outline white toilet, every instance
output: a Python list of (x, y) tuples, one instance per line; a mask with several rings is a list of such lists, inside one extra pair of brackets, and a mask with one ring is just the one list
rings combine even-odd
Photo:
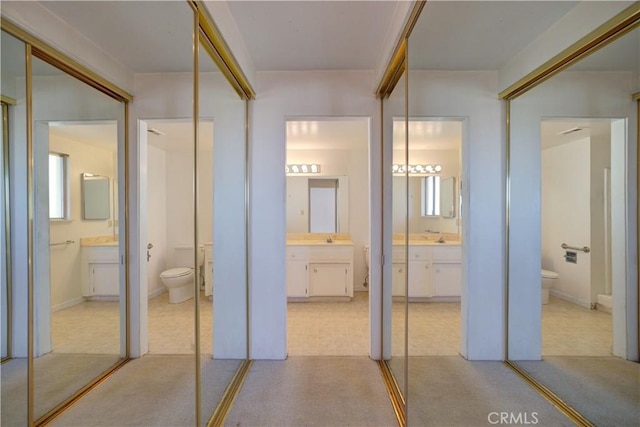
[(542, 304), (549, 304), (549, 294), (550, 290), (554, 285), (559, 276), (559, 274), (555, 272), (543, 269), (541, 270), (542, 284)]
[[(161, 280), (167, 288), (169, 292), (169, 303), (181, 303), (194, 297), (194, 269), (189, 267), (177, 267), (163, 271), (160, 275)], [(192, 265), (193, 259), (193, 247), (185, 246), (175, 248), (176, 265)], [(204, 246), (200, 245), (198, 249), (198, 268), (202, 269), (204, 262)]]

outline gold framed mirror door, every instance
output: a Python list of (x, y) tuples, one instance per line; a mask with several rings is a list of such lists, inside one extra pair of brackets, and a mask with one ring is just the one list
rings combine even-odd
[[(126, 293), (126, 254), (123, 244), (114, 244), (113, 266), (103, 282), (114, 288), (115, 317), (103, 323), (112, 331), (100, 331), (97, 336), (105, 340), (105, 346), (95, 346), (79, 338), (77, 324), (62, 326), (59, 321), (77, 306), (87, 303), (90, 278), (81, 268), (83, 256), (80, 237), (93, 235), (80, 220), (79, 171), (82, 166), (83, 151), (90, 146), (109, 154), (101, 155), (109, 165), (111, 176), (122, 184), (112, 188), (119, 207), (109, 213), (110, 225), (105, 221), (101, 230), (114, 242), (116, 234), (125, 235), (126, 221), (114, 228), (113, 222), (126, 216), (125, 187), (125, 167), (116, 167), (126, 151), (125, 118), (126, 102), (131, 99), (128, 94), (104, 82), (88, 70), (2, 18), (3, 91), (15, 92), (15, 107), (8, 117), (8, 148), (13, 179), (5, 182), (5, 191), (11, 195), (11, 221), (5, 232), (14, 249), (7, 261), (13, 293), (7, 295), (12, 319), (6, 323), (11, 329), (11, 358), (3, 367), (3, 422), (33, 425), (44, 422), (59, 409), (83, 393), (127, 358), (127, 324), (126, 299), (117, 296)], [(97, 115), (101, 126), (112, 120), (111, 138), (108, 143), (90, 142), (92, 131), (85, 132), (80, 143), (68, 125), (72, 122), (76, 131), (88, 120), (95, 120), (88, 111)], [(55, 226), (65, 228), (63, 241), (57, 243), (49, 208), (57, 198), (63, 213)], [(50, 151), (62, 140), (78, 149), (71, 162), (70, 156), (57, 156), (56, 162), (50, 163)], [(64, 260), (51, 260), (52, 256), (63, 256)], [(85, 109), (90, 103), (95, 110)], [(58, 185), (49, 187), (57, 179)], [(58, 175), (53, 173), (58, 165)]]
[(502, 94), (507, 103), (508, 155), (507, 221), (508, 225), (507, 292), (507, 362), (580, 425), (633, 424), (638, 416), (638, 305), (637, 234), (638, 106), (631, 95), (639, 87), (640, 63), (640, 6), (636, 3), (598, 28)]

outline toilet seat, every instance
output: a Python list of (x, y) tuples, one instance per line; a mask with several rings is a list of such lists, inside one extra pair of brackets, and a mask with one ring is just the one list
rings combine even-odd
[(192, 269), (184, 267), (180, 267), (178, 268), (174, 268), (167, 270), (163, 271), (160, 275), (161, 278), (172, 278), (185, 276), (189, 274), (193, 271)]
[(542, 268), (541, 273), (543, 278), (552, 279), (557, 279), (559, 276), (559, 274), (555, 272), (543, 269)]

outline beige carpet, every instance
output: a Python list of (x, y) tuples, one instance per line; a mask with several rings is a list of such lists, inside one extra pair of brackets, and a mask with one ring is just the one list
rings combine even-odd
[[(120, 369), (116, 373), (52, 422), (52, 426), (192, 426), (195, 422), (195, 376), (194, 357), (185, 355), (168, 356), (164, 355), (148, 355), (138, 359), (132, 360)], [(214, 360), (203, 354), (201, 369), (202, 375), (202, 424), (205, 425), (238, 367), (241, 362), (234, 360)]]
[[(409, 425), (418, 426), (462, 426), (467, 427), (491, 425), (491, 421), (497, 421), (500, 415), (492, 414), (504, 412), (520, 416), (521, 423), (510, 423), (524, 426), (525, 416), (529, 424), (534, 424), (534, 413), (537, 425), (546, 427), (563, 426), (573, 426), (574, 424), (505, 365), (498, 361), (470, 362), (459, 356), (409, 357), (409, 378), (408, 417)], [(391, 364), (402, 362), (394, 359)]]
[(517, 362), (517, 364), (597, 426), (626, 427), (636, 427), (640, 425), (640, 364), (614, 357), (544, 357), (544, 361), (535, 361)]
[[(34, 383), (35, 387), (34, 396), (34, 414), (36, 419), (42, 416), (115, 364), (118, 360), (118, 355), (95, 355), (50, 353), (34, 360)], [(27, 418), (27, 359), (13, 359), (0, 366), (2, 387), (1, 394), (1, 422), (2, 426), (24, 426)]]
[(379, 368), (376, 363), (367, 357), (291, 357), (284, 361), (255, 361), (233, 406), (224, 425), (233, 426), (398, 426)]

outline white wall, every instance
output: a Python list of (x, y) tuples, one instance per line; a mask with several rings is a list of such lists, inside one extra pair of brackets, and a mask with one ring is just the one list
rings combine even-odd
[(471, 360), (501, 360), (503, 356), (504, 300), (504, 208), (504, 149), (502, 105), (497, 98), (497, 72), (431, 71), (410, 71), (409, 76), (409, 116), (448, 118), (463, 118), (462, 169), (461, 173), (463, 206), (462, 219), (463, 260), (463, 279), (461, 313), (461, 354)]
[[(372, 73), (355, 71), (325, 72), (258, 72), (256, 88), (259, 97), (252, 103), (251, 172), (251, 228), (250, 263), (251, 279), (250, 287), (251, 323), (251, 357), (257, 359), (284, 359), (286, 355), (286, 296), (285, 273), (286, 190), (284, 170), (286, 159), (285, 119), (291, 117), (345, 116), (371, 117), (371, 157), (379, 155), (379, 103), (372, 94)], [(378, 339), (380, 333), (379, 328), (371, 337), (371, 357), (379, 358), (380, 345)], [(370, 301), (375, 301), (375, 294), (380, 292), (380, 285), (373, 279), (370, 288)], [(369, 220), (371, 229), (380, 229), (376, 217)], [(378, 171), (372, 171), (371, 181), (379, 183)], [(350, 182), (350, 189), (367, 188), (363, 185)], [(379, 248), (373, 248), (372, 258), (379, 257)], [(380, 323), (372, 322), (372, 329)]]
[[(511, 102), (511, 192), (509, 281), (513, 285), (509, 294), (509, 357), (514, 360), (539, 359), (541, 350), (540, 271), (541, 262), (540, 197), (541, 167), (540, 126), (542, 118), (554, 117), (627, 118), (627, 136), (626, 158), (620, 161), (624, 166), (616, 185), (612, 178), (612, 186), (618, 188), (627, 201), (627, 208), (620, 211), (617, 220), (613, 218), (614, 223), (627, 224), (628, 228), (618, 241), (621, 266), (620, 286), (622, 291), (617, 294), (624, 300), (626, 294), (627, 316), (637, 316), (637, 267), (636, 180), (637, 120), (636, 105), (631, 99), (631, 73), (619, 72), (577, 72), (565, 71)], [(637, 349), (637, 334), (630, 333), (626, 350), (631, 356)], [(627, 320), (629, 326), (634, 323)]]
[(591, 130), (591, 201), (591, 253), (591, 303), (596, 303), (597, 295), (606, 293), (606, 275), (605, 248), (610, 242), (610, 228), (608, 233), (609, 239), (605, 241), (605, 198), (604, 169), (611, 167), (611, 124), (609, 121), (591, 122)]
[[(50, 238), (51, 243), (65, 242), (67, 240), (73, 240), (75, 244), (54, 246), (50, 247), (51, 302), (53, 311), (59, 310), (82, 301), (81, 253), (80, 238), (113, 235), (113, 198), (113, 181), (117, 174), (115, 159), (116, 140), (113, 141), (113, 149), (85, 144), (80, 141), (76, 141), (59, 138), (50, 133), (49, 144), (49, 151), (67, 154), (69, 158), (70, 199), (71, 221), (51, 221), (49, 226)], [(81, 173), (90, 173), (108, 177), (110, 181), (110, 199), (111, 214), (109, 220), (83, 220), (82, 215)]]
[(541, 187), (542, 225), (542, 268), (557, 272), (560, 277), (555, 281), (551, 293), (556, 296), (588, 308), (591, 302), (591, 254), (577, 251), (577, 264), (567, 263), (564, 258), (565, 251), (561, 247), (562, 242), (576, 247), (591, 246), (591, 168), (590, 157), (591, 143), (589, 137), (580, 140), (556, 146), (542, 151), (542, 183)]

